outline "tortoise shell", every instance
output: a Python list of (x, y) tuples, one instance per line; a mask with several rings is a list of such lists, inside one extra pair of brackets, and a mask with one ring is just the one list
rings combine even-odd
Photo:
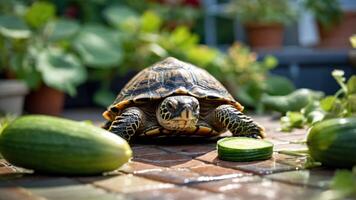
[(241, 111), (243, 110), (243, 106), (233, 98), (223, 85), (205, 70), (188, 63), (183, 62), (174, 58), (170, 57), (143, 70), (128, 82), (118, 95), (114, 102), (103, 115), (106, 119), (112, 121), (118, 113), (128, 107), (135, 104), (149, 102), (149, 101), (162, 99), (169, 96), (176, 95), (190, 95), (195, 97), (198, 99), (202, 99), (218, 101), (232, 105), (236, 108)]

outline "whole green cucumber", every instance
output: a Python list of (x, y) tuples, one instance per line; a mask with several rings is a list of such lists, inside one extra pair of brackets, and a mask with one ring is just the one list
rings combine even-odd
[(87, 123), (54, 117), (38, 115), (29, 115), (18, 118), (7, 126), (0, 135), (0, 152), (6, 160), (14, 165), (30, 169), (41, 172), (51, 173), (85, 175), (88, 174), (96, 174), (117, 169), (131, 158), (132, 152), (127, 142), (118, 136), (98, 127)]
[(262, 98), (262, 103), (268, 108), (282, 113), (286, 113), (288, 111), (299, 111), (304, 107), (310, 102), (313, 100), (322, 98), (324, 94), (321, 92), (314, 91), (309, 89), (299, 89), (287, 95), (283, 96), (272, 96), (265, 94)]
[(356, 117), (351, 118), (339, 118), (331, 119), (319, 122), (314, 125), (310, 130), (308, 134), (307, 140), (307, 144), (309, 149), (310, 154), (316, 161), (320, 161), (323, 165), (327, 166), (336, 167), (351, 167), (356, 165)]

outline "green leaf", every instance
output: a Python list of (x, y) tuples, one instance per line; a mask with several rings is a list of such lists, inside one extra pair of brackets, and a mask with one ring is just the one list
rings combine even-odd
[(304, 124), (305, 120), (304, 116), (302, 113), (298, 112), (287, 112), (285, 116), (281, 118), (281, 130), (289, 132), (290, 131), (294, 128), (302, 128)]
[(114, 102), (115, 98), (116, 97), (114, 93), (107, 89), (105, 89), (103, 88), (95, 92), (94, 97), (94, 102), (98, 105), (102, 106), (103, 107), (107, 107)]
[(65, 53), (57, 49), (45, 49), (38, 55), (36, 64), (37, 68), (41, 73), (45, 84), (56, 89), (66, 92), (71, 95), (76, 95), (76, 86), (85, 81), (87, 77), (87, 73), (84, 67), (76, 56), (72, 54)]
[(353, 194), (356, 195), (356, 177), (351, 171), (347, 170), (338, 170), (332, 180), (330, 185), (331, 189), (339, 191), (345, 194), (345, 196)]
[(33, 59), (31, 53), (27, 53), (29, 54), (22, 55), (18, 54), (14, 54), (10, 63), (11, 66), (15, 73), (17, 78), (22, 80), (26, 83), (28, 87), (32, 89), (36, 89), (39, 88), (42, 82), (41, 75), (36, 69), (33, 65)]
[(346, 101), (347, 103), (347, 111), (348, 113), (346, 114), (351, 115), (355, 115), (356, 113), (356, 94), (352, 94), (348, 96)]
[(61, 40), (68, 39), (72, 37), (78, 32), (80, 27), (78, 22), (77, 22), (73, 20), (63, 19), (59, 19), (57, 20), (50, 22), (52, 23), (47, 24), (45, 31), (48, 36), (48, 39), (52, 41), (56, 41)]
[(120, 28), (123, 30), (130, 27), (130, 24), (137, 24), (139, 17), (137, 13), (129, 7), (116, 5), (117, 6), (111, 6), (105, 9), (103, 13), (105, 18), (108, 22), (110, 24), (115, 27)]
[(86, 65), (97, 68), (111, 68), (115, 67), (120, 64), (123, 58), (123, 52), (122, 54), (121, 44), (119, 40), (119, 35), (117, 35), (110, 29), (97, 25), (88, 25), (82, 28), (82, 29), (75, 39), (74, 44), (74, 48), (76, 49)]
[(286, 115), (289, 119), (290, 122), (293, 127), (302, 127), (303, 125), (304, 120), (304, 116), (299, 112), (287, 112)]
[(191, 48), (186, 52), (188, 60), (193, 63), (201, 67), (205, 67), (209, 64), (212, 63), (218, 54), (218, 52), (214, 49), (203, 45), (199, 45)]
[(31, 32), (27, 26), (20, 18), (13, 16), (0, 16), (0, 34), (4, 36), (5, 37), (17, 39), (25, 39), (30, 37), (31, 33)]
[(146, 11), (141, 17), (141, 30), (144, 32), (155, 32), (159, 31), (160, 28), (162, 24), (162, 20), (160, 18), (155, 12), (151, 11)]
[(352, 75), (354, 76), (351, 76), (349, 80), (347, 82), (347, 86), (348, 94), (356, 94), (356, 75)]
[(350, 37), (350, 41), (352, 45), (353, 48), (356, 48), (356, 35), (352, 35), (354, 36)]
[(170, 34), (169, 41), (171, 45), (170, 47), (173, 48), (179, 48), (183, 51), (190, 48), (198, 43), (199, 39), (197, 35), (192, 34), (187, 27), (183, 26), (179, 26), (181, 27), (178, 27)]
[(25, 15), (25, 19), (29, 25), (35, 28), (39, 28), (45, 25), (47, 22), (55, 17), (56, 10), (55, 6), (51, 3), (42, 1), (37, 1), (36, 3), (35, 1), (27, 11)]
[(166, 50), (156, 43), (152, 43), (148, 45), (148, 50), (161, 58), (167, 57), (168, 56), (168, 52)]
[(320, 106), (320, 102), (318, 101), (310, 101), (308, 105), (301, 110), (301, 112), (304, 116), (305, 117), (308, 124), (311, 125), (312, 125), (318, 122), (323, 120), (325, 118), (326, 114), (326, 113)]
[(263, 91), (259, 84), (254, 82), (250, 82), (250, 83), (238, 87), (238, 91), (237, 95), (240, 100), (245, 104), (251, 106), (256, 106), (256, 104), (260, 102), (260, 100), (262, 97)]
[(333, 70), (332, 73), (332, 75), (337, 82), (340, 86), (344, 92), (345, 93), (347, 93), (347, 85), (346, 87), (345, 82), (344, 71), (340, 70)]
[(284, 77), (275, 75), (268, 77), (265, 81), (265, 91), (270, 95), (274, 96), (287, 95), (291, 93), (295, 90), (295, 87), (293, 83), (288, 79)]
[(263, 61), (264, 66), (268, 69), (270, 70), (271, 69), (275, 68), (278, 64), (278, 60), (273, 56), (268, 55), (268, 56), (265, 57)]
[(320, 101), (320, 105), (323, 110), (327, 111), (331, 111), (335, 102), (337, 101), (337, 98), (333, 96), (328, 96), (326, 97)]

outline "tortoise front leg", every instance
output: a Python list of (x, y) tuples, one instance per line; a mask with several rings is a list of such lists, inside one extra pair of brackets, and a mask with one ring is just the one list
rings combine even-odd
[(125, 109), (121, 115), (117, 116), (113, 122), (112, 122), (108, 128), (109, 131), (114, 133), (127, 140), (128, 141), (130, 140), (132, 136), (134, 136), (139, 127), (142, 126), (144, 115), (141, 109), (140, 109), (136, 107), (132, 107)]
[(215, 123), (217, 122), (221, 124), (217, 124), (221, 126), (222, 126), (230, 131), (231, 131), (234, 136), (244, 136), (258, 138), (264, 138), (265, 136), (264, 128), (257, 123), (255, 122), (249, 117), (245, 115), (234, 107), (230, 105), (221, 105), (215, 109), (214, 115), (215, 119)]

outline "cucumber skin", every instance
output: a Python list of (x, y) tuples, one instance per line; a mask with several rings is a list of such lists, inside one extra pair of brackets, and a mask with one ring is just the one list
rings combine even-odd
[(263, 104), (270, 109), (283, 113), (285, 113), (289, 111), (299, 111), (304, 107), (313, 99), (320, 99), (323, 95), (323, 93), (307, 89), (299, 89), (288, 95), (282, 96), (271, 96), (267, 95), (263, 96), (262, 101)]
[(343, 118), (331, 119), (320, 122), (315, 124), (310, 130), (308, 134), (307, 141), (307, 146), (308, 146), (310, 155), (317, 161), (319, 161), (325, 166), (334, 167), (349, 168), (356, 165), (356, 118), (355, 117), (351, 118)]
[(220, 139), (217, 143), (217, 151), (219, 159), (227, 161), (240, 162), (248, 162), (255, 161), (266, 160), (271, 158), (273, 154), (273, 144), (267, 141), (262, 141), (271, 145), (262, 148), (252, 149), (237, 149), (225, 147), (220, 143), (233, 139), (250, 139), (252, 138), (241, 137), (235, 138), (237, 137), (228, 137), (226, 138)]
[(53, 117), (38, 115), (28, 115), (17, 119), (5, 128), (0, 135), (0, 151), (5, 159), (14, 165), (46, 173), (50, 173), (80, 175), (99, 174), (106, 171), (111, 171), (116, 169), (128, 161), (132, 157), (132, 152), (127, 142), (123, 139), (105, 130), (87, 123)]

